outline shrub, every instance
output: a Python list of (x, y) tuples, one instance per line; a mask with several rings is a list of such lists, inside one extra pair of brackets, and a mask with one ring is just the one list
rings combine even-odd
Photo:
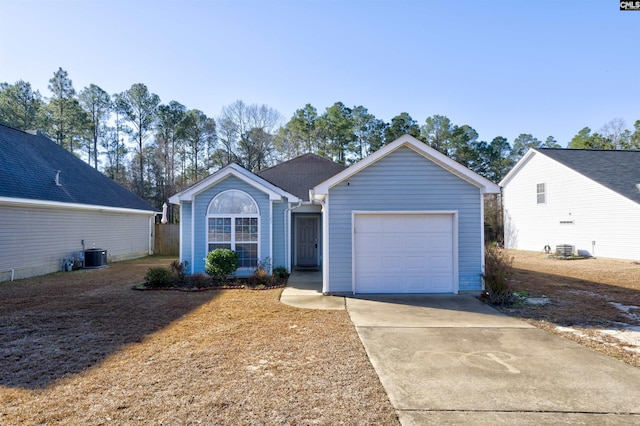
[(268, 270), (269, 270), (271, 265), (270, 262), (270, 257), (269, 259), (268, 257), (263, 260), (259, 261), (255, 270), (254, 271), (254, 277), (259, 281), (261, 281), (268, 280), (269, 276)]
[(286, 267), (282, 266), (278, 266), (273, 269), (273, 275), (278, 278), (286, 278), (288, 274), (287, 275), (287, 271)]
[(151, 267), (147, 272), (144, 277), (147, 283), (148, 287), (157, 288), (168, 287), (172, 285), (173, 279), (172, 273), (168, 269), (161, 267)]
[(176, 260), (171, 263), (171, 272), (175, 275), (179, 285), (184, 285), (186, 282), (186, 268), (188, 264), (188, 261), (180, 262)]
[(205, 288), (211, 287), (212, 285), (211, 276), (201, 273), (198, 274), (190, 276), (189, 280), (192, 287), (200, 289)]
[(219, 280), (223, 280), (228, 275), (234, 272), (238, 266), (238, 255), (233, 250), (227, 249), (217, 249), (208, 253), (205, 259), (205, 271), (216, 279)]
[(485, 291), (484, 296), (490, 304), (503, 305), (513, 302), (513, 295), (509, 283), (511, 277), (513, 273), (512, 262), (513, 264), (513, 257), (509, 257), (506, 252), (495, 246), (485, 246), (485, 272), (483, 276), (485, 283)]

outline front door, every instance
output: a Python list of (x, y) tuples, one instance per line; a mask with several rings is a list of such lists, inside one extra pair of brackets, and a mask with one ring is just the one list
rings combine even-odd
[(318, 266), (318, 217), (314, 216), (299, 216), (296, 221), (297, 225), (296, 252), (296, 256), (297, 266)]

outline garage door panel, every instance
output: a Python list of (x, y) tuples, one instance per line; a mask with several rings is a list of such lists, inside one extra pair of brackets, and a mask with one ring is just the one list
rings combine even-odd
[(402, 257), (396, 256), (383, 256), (382, 259), (382, 266), (384, 269), (393, 270), (402, 270), (405, 264), (404, 260)]
[(428, 217), (420, 215), (408, 215), (403, 217), (404, 231), (411, 232), (411, 231), (416, 232), (420, 232), (425, 231), (431, 228), (430, 221)]
[(417, 255), (411, 256), (406, 257), (406, 269), (413, 271), (417, 270), (426, 271), (428, 263), (427, 256), (423, 255)]
[(450, 253), (452, 248), (452, 236), (444, 234), (435, 234), (430, 236), (429, 241), (429, 247), (430, 251), (440, 251)]
[(386, 251), (389, 250), (399, 250), (403, 248), (405, 244), (404, 242), (404, 238), (398, 235), (384, 235), (381, 239), (381, 248)]
[(363, 256), (359, 258), (359, 261), (356, 265), (356, 273), (364, 274), (368, 271), (373, 271), (377, 272), (382, 269), (381, 256)]
[(449, 275), (435, 275), (430, 277), (429, 282), (429, 288), (431, 288), (434, 293), (450, 293), (453, 286), (453, 281)]
[(454, 275), (453, 231), (454, 227), (453, 214), (364, 214), (355, 216), (354, 262), (355, 292), (361, 293), (454, 293)]
[(426, 249), (428, 246), (428, 238), (423, 235), (410, 235), (405, 237), (405, 247), (409, 249), (422, 250)]
[(378, 233), (381, 229), (381, 217), (376, 215), (370, 215), (364, 216), (358, 216), (358, 230), (357, 228), (358, 233)]
[(410, 293), (414, 293), (423, 292), (423, 289), (428, 285), (427, 278), (423, 275), (416, 276), (408, 276), (406, 280), (407, 285), (406, 286), (406, 291), (404, 292)]
[(431, 271), (443, 273), (451, 273), (453, 269), (451, 258), (446, 256), (430, 256), (429, 267)]

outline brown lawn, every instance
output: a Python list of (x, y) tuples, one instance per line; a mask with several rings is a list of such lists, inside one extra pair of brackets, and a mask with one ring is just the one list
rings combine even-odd
[(110, 264), (107, 269), (57, 273), (48, 276), (0, 284), (0, 424), (289, 424), (296, 425), (319, 424), (398, 424), (396, 416), (345, 311), (302, 310), (283, 305), (278, 301), (281, 290), (229, 290), (192, 293), (164, 291), (132, 291), (131, 286), (141, 283), (149, 266), (170, 265), (171, 258), (151, 257), (140, 260)]
[[(551, 258), (543, 253), (512, 250), (507, 250), (503, 252), (513, 258), (514, 275), (512, 285), (514, 291), (523, 292), (533, 297), (548, 297), (549, 303), (542, 305), (518, 303), (514, 306), (498, 308), (506, 314), (522, 318), (539, 327), (549, 330), (606, 354), (620, 359), (636, 367), (640, 367), (640, 346), (636, 347), (612, 338), (602, 330), (618, 330), (640, 325), (640, 264), (634, 261), (598, 258), (573, 260), (562, 260)], [(618, 308), (616, 304), (635, 307), (626, 312)], [(567, 332), (563, 327), (568, 327), (574, 331)]]

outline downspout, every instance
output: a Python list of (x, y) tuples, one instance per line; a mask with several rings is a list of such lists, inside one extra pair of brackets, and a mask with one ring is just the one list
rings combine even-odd
[(285, 242), (284, 246), (285, 266), (288, 272), (291, 273), (291, 264), (290, 241), (290, 237), (291, 225), (287, 226), (287, 218), (291, 211), (300, 207), (301, 207), (303, 201), (300, 198), (297, 206), (290, 207), (284, 210), (283, 215), (283, 224), (285, 228)]
[(327, 296), (328, 292), (329, 268), (329, 257), (328, 253), (329, 247), (329, 236), (328, 217), (328, 213), (326, 207), (326, 200), (323, 196), (321, 199), (315, 200), (320, 203), (321, 207), (322, 217), (322, 232), (323, 230), (322, 241), (323, 244), (322, 249), (322, 294)]
[(149, 232), (148, 234), (149, 238), (148, 251), (148, 255), (152, 255), (153, 253), (153, 230), (155, 219), (155, 215), (160, 213), (155, 213), (155, 214), (149, 217)]

